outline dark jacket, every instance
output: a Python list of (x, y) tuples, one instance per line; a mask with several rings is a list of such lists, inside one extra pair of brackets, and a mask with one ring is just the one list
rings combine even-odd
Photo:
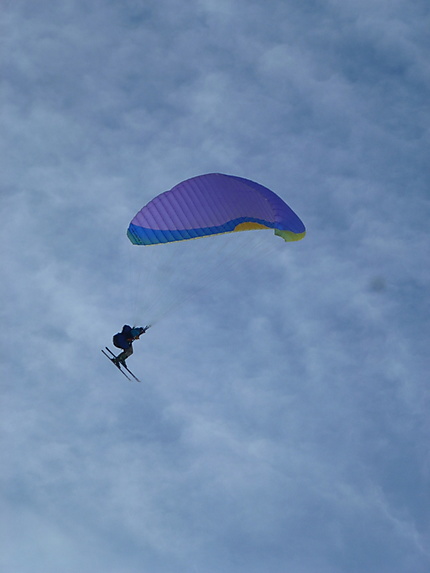
[(113, 340), (113, 344), (117, 347), (125, 350), (132, 346), (133, 338), (132, 332), (132, 328), (128, 325), (124, 325), (121, 333), (114, 334)]
[(118, 348), (126, 350), (132, 346), (133, 340), (138, 337), (145, 332), (147, 328), (138, 327), (132, 328), (128, 325), (124, 325), (121, 333), (115, 334), (113, 338), (113, 344)]

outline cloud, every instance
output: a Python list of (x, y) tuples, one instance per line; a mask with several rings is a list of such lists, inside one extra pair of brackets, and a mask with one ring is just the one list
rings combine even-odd
[[(427, 571), (428, 457), (427, 387), (428, 275), (427, 253), (428, 189), (426, 110), (428, 77), (424, 3), (272, 2), (270, 8), (260, 2), (100, 2), (8, 3), (1, 14), (3, 50), (1, 228), (3, 271), (0, 287), (2, 323), (2, 410), (3, 568), (7, 571), (176, 572), (180, 571), (281, 572)], [(153, 251), (130, 246), (124, 233), (130, 220), (149, 199), (188, 177), (213, 170), (255, 179), (281, 195), (303, 219), (309, 232), (302, 242), (287, 245), (272, 235), (253, 241), (251, 233), (218, 242), (195, 241), (188, 250)], [(141, 385), (124, 381), (99, 351), (126, 322), (155, 319), (157, 324), (137, 343), (130, 365), (143, 380)]]

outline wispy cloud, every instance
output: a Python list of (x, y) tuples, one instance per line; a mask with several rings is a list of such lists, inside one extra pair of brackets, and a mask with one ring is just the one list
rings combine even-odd
[[(424, 572), (428, 570), (429, 455), (428, 392), (429, 273), (428, 266), (428, 8), (425, 2), (270, 2), (120, 2), (23, 2), (4, 2), (0, 18), (2, 45), (1, 138), (2, 344), (2, 568), (8, 572), (201, 572)], [(280, 194), (304, 220), (308, 232), (304, 241), (286, 245), (277, 237), (254, 241), (244, 233), (239, 246), (201, 240), (170, 253), (131, 246), (125, 235), (129, 221), (148, 200), (190, 176), (216, 171), (253, 178)], [(126, 321), (144, 322), (160, 319), (137, 344), (129, 365), (144, 379), (141, 385), (123, 380), (99, 351)]]

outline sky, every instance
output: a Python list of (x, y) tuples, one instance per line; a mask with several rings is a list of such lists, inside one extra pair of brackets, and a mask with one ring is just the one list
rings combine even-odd
[[(430, 571), (429, 268), (430, 4), (423, 0), (94, 0), (3, 0), (0, 5), (0, 188), (2, 261), (1, 308), (1, 569), (6, 573), (422, 573)], [(308, 233), (301, 242), (287, 243), (263, 230), (230, 236), (181, 243), (176, 250), (132, 246), (126, 236), (127, 225), (146, 202), (185, 179), (213, 171), (254, 179), (279, 194), (303, 220)], [(154, 325), (135, 345), (128, 365), (142, 380), (141, 384), (125, 380), (99, 351), (125, 323)]]

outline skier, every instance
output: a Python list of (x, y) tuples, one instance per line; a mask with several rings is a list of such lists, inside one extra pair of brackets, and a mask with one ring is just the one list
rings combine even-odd
[(140, 337), (140, 335), (145, 333), (150, 326), (143, 327), (134, 327), (132, 328), (128, 325), (124, 325), (122, 331), (114, 335), (113, 340), (114, 346), (123, 350), (116, 358), (111, 359), (116, 366), (123, 365), (125, 368), (126, 366), (125, 360), (130, 357), (133, 353), (133, 349), (132, 345), (134, 340), (138, 340)]

